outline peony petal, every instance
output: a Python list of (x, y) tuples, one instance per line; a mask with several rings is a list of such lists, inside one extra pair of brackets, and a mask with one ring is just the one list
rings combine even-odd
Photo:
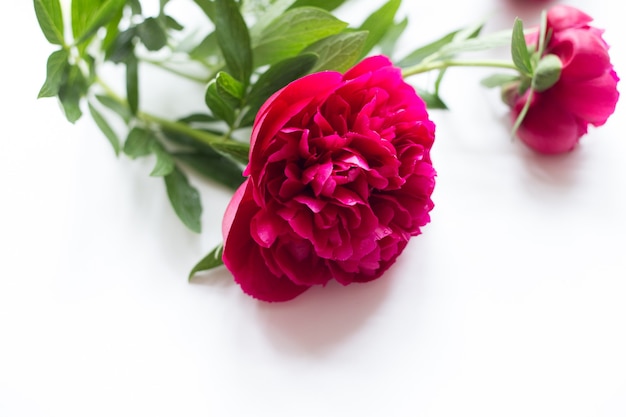
[(271, 273), (266, 264), (259, 247), (250, 235), (250, 221), (259, 209), (252, 198), (251, 182), (246, 181), (237, 191), (228, 206), (223, 225), (224, 243), (223, 261), (225, 265), (233, 275), (235, 280), (246, 294), (263, 301), (274, 302), (291, 300), (305, 291), (310, 287), (296, 284), (284, 276), (279, 277)]
[(558, 95), (560, 104), (574, 115), (595, 126), (599, 126), (605, 123), (609, 117), (615, 110), (619, 95), (617, 88), (617, 81), (615, 73), (611, 71), (601, 76), (588, 81), (574, 84), (564, 83), (560, 83), (555, 86), (553, 94)]
[(570, 28), (576, 28), (583, 27), (593, 20), (590, 16), (578, 9), (571, 6), (560, 4), (558, 4), (553, 6), (549, 9), (547, 17), (548, 21), (548, 27), (555, 31), (559, 31)]
[[(255, 120), (251, 136), (250, 149), (250, 163), (243, 175), (251, 175), (259, 169), (264, 160), (263, 153), (275, 135), (292, 117), (298, 113), (317, 97), (324, 97), (337, 88), (341, 83), (342, 75), (337, 72), (327, 71), (308, 75), (291, 83), (271, 96), (260, 109)], [(257, 143), (260, 138), (261, 142)]]
[[(586, 125), (576, 118), (573, 114), (563, 107), (554, 105), (554, 100), (551, 100), (549, 95), (545, 94), (532, 105), (517, 132), (517, 136), (528, 146), (538, 152), (548, 154), (553, 154), (571, 151), (577, 144), (581, 136), (587, 132)], [(516, 116), (512, 118), (515, 120)]]
[(562, 62), (563, 66), (560, 80), (571, 82), (582, 81), (601, 76), (612, 69), (607, 47), (603, 39), (589, 30), (571, 29), (554, 34), (547, 52), (556, 54)]

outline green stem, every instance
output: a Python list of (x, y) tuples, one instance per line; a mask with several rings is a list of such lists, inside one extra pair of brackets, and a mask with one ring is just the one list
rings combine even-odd
[(209, 77), (204, 77), (196, 76), (166, 65), (162, 62), (145, 58), (141, 58), (142, 62), (148, 63), (171, 73), (182, 77), (199, 83), (206, 84)]
[[(183, 134), (201, 143), (211, 146), (218, 143), (224, 143), (227, 139), (224, 137), (200, 130), (194, 129), (183, 123), (178, 122), (166, 119), (144, 112), (138, 112), (136, 115), (137, 119), (141, 120), (148, 123), (153, 123), (157, 124), (163, 128), (172, 132)], [(128, 106), (127, 101), (119, 95), (101, 79), (97, 77), (96, 81), (103, 89), (108, 96), (117, 101), (124, 106)]]
[(402, 71), (403, 78), (435, 70), (445, 69), (451, 67), (477, 67), (498, 68), (509, 69), (519, 71), (512, 62), (500, 60), (466, 60), (451, 59), (445, 60), (432, 61), (418, 64), (407, 68)]
[(224, 143), (226, 139), (223, 137), (201, 130), (195, 129), (183, 123), (178, 122), (166, 119), (144, 112), (139, 112), (137, 116), (144, 121), (154, 123), (171, 132), (179, 133), (187, 136), (201, 143), (211, 146), (220, 143)]

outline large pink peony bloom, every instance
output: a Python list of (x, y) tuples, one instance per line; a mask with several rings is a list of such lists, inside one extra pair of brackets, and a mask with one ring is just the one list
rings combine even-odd
[[(552, 154), (570, 151), (576, 146), (582, 136), (587, 133), (588, 125), (599, 126), (603, 125), (614, 111), (619, 95), (617, 88), (618, 78), (610, 61), (607, 44), (602, 37), (603, 31), (588, 25), (592, 18), (578, 9), (564, 5), (556, 5), (547, 12), (548, 30), (552, 32), (545, 52), (556, 55), (562, 62), (562, 70), (559, 80), (551, 88), (539, 93), (535, 93), (528, 112), (517, 133), (518, 137), (531, 148), (541, 153)], [(512, 111), (513, 121), (517, 118), (526, 100), (528, 92), (514, 100)], [(532, 44), (537, 43), (537, 33), (527, 36), (527, 43)]]
[(332, 278), (345, 285), (355, 282), (365, 282), (380, 277), (404, 249), (410, 237), (420, 234), (420, 227), (428, 223), (435, 174), (430, 157), (435, 127), (428, 117), (425, 104), (385, 56), (366, 58), (343, 75), (337, 72), (320, 72), (303, 77), (273, 95), (258, 112), (252, 131), (250, 161), (244, 173), (249, 176), (235, 194), (226, 211), (223, 223), (224, 248), (223, 261), (245, 293), (263, 301), (285, 301), (295, 297), (314, 285), (326, 285)]

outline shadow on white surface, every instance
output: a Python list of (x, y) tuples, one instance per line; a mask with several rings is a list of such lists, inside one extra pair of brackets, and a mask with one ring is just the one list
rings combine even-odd
[(296, 299), (286, 303), (259, 303), (258, 308), (259, 321), (264, 325), (267, 337), (279, 348), (307, 354), (315, 354), (331, 348), (354, 334), (374, 316), (388, 294), (392, 281), (392, 274), (388, 274), (380, 279), (363, 284), (354, 284), (345, 287), (333, 281), (325, 287), (314, 287)]
[(584, 168), (588, 154), (582, 151), (579, 146), (570, 152), (565, 154), (555, 155), (541, 155), (526, 149), (522, 143), (518, 141), (517, 145), (518, 155), (526, 169), (527, 175), (526, 179), (530, 186), (537, 185), (564, 188), (575, 186), (584, 172)]

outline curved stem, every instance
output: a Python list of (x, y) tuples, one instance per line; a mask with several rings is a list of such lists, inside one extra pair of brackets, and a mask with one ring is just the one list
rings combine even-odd
[(186, 124), (166, 119), (144, 112), (139, 112), (137, 116), (141, 119), (147, 122), (155, 123), (163, 128), (172, 132), (183, 134), (201, 143), (211, 146), (220, 143), (224, 143), (226, 139), (225, 137), (213, 134), (209, 132), (192, 128)]
[(402, 71), (403, 78), (435, 70), (445, 69), (451, 67), (477, 67), (498, 68), (509, 69), (519, 71), (512, 62), (501, 60), (468, 60), (451, 59), (445, 60), (432, 61), (418, 64), (407, 68)]
[[(192, 128), (186, 124), (162, 118), (158, 116), (145, 112), (137, 112), (136, 118), (148, 123), (154, 123), (169, 131), (183, 134), (201, 143), (211, 146), (218, 143), (224, 143), (227, 139), (227, 138), (204, 131)], [(97, 77), (96, 81), (103, 89), (107, 95), (121, 104), (128, 107), (127, 101), (119, 95), (101, 79)]]
[(199, 83), (206, 84), (209, 77), (203, 77), (190, 74), (172, 67), (166, 65), (162, 62), (145, 58), (141, 58), (141, 61), (155, 66), (171, 73), (182, 77)]

